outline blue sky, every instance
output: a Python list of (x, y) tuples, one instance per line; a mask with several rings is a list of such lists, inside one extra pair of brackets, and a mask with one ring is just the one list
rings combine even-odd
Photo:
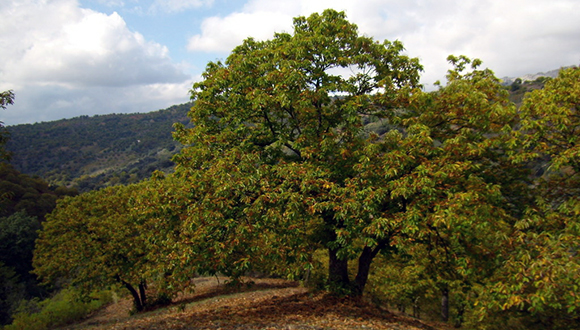
[(331, 8), (345, 11), (349, 19), (358, 25), (361, 33), (379, 40), (399, 40), (403, 42), (409, 55), (419, 58), (425, 69), (422, 81), (428, 89), (437, 80), (442, 80), (449, 66), (444, 59), (450, 54), (477, 57), (499, 77), (516, 76), (580, 64), (580, 1), (573, 0), (340, 0), (173, 0), (3, 0), (0, 5), (0, 91), (11, 89), (16, 93), (15, 104), (0, 112), (0, 120), (9, 125), (47, 121), (86, 115), (153, 111), (188, 101), (188, 88), (199, 79), (207, 62), (226, 58), (231, 49), (250, 36), (260, 39), (270, 38), (275, 31), (291, 32), (292, 18)]

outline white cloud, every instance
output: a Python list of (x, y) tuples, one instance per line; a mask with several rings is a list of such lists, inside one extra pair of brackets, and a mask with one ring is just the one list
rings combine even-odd
[(177, 84), (170, 84), (164, 83), (136, 86), (111, 87), (105, 86), (99, 86), (88, 89), (71, 89), (62, 86), (44, 85), (31, 86), (24, 89), (15, 91), (16, 96), (15, 104), (3, 111), (1, 120), (6, 124), (11, 125), (19, 123), (30, 123), (55, 120), (86, 115), (117, 113), (124, 113), (147, 112), (166, 108), (172, 105), (188, 102), (188, 89), (192, 87), (190, 81)]
[(96, 2), (109, 7), (123, 7), (125, 4), (125, 2), (121, 0), (96, 0)]
[[(15, 26), (20, 25), (11, 39), (5, 47), (11, 49), (8, 55), (0, 55), (0, 62), (3, 67), (3, 80), (19, 84), (60, 84), (71, 87), (94, 86), (120, 86), (146, 84), (160, 81), (171, 82), (182, 81), (186, 78), (177, 66), (172, 63), (169, 57), (167, 48), (155, 43), (145, 41), (142, 35), (128, 30), (124, 21), (117, 13), (109, 15), (70, 6), (75, 2), (67, 1), (59, 1), (41, 5), (30, 3), (30, 7), (19, 9), (17, 16), (1, 15)], [(21, 16), (30, 16), (24, 26), (20, 26)]]
[[(122, 17), (115, 13), (109, 15), (82, 8), (73, 0), (36, 1), (32, 0), (19, 0), (0, 5), (0, 50), (0, 90), (13, 89), (16, 95), (16, 103), (0, 115), (6, 124), (37, 121), (33, 114), (39, 114), (38, 118), (57, 119), (73, 114), (83, 114), (130, 111), (148, 111), (187, 101), (187, 90), (183, 84), (190, 84), (192, 78), (184, 73), (184, 67), (173, 62), (166, 47), (154, 42), (148, 41), (139, 33), (130, 31)], [(128, 106), (132, 101), (136, 106), (132, 109)], [(140, 106), (150, 101), (146, 109)]]
[(285, 31), (290, 32), (292, 25), (292, 19), (288, 14), (277, 12), (258, 11), (250, 13), (234, 13), (224, 18), (216, 17), (210, 17), (203, 21), (202, 26), (202, 34), (191, 37), (188, 43), (188, 50), (193, 51), (216, 52), (228, 52), (245, 39), (251, 37), (260, 40), (270, 39), (273, 35), (274, 31), (278, 32)]
[(210, 6), (213, 4), (213, 0), (155, 0), (150, 9), (151, 11), (155, 11), (159, 10), (167, 12), (178, 12), (183, 11), (188, 9), (197, 8), (205, 6)]
[(451, 54), (482, 58), (485, 66), (489, 67), (499, 75), (516, 75), (552, 69), (580, 62), (580, 21), (578, 17), (580, 2), (576, 0), (515, 0), (509, 1), (495, 0), (473, 1), (451, 0), (369, 0), (365, 1), (333, 0), (316, 1), (308, 0), (287, 1), (283, 0), (250, 0), (241, 11), (224, 16), (208, 17), (202, 24), (200, 32), (189, 39), (188, 50), (195, 52), (228, 52), (250, 35), (261, 39), (272, 38), (274, 31), (291, 30), (292, 17), (300, 15), (307, 16), (314, 12), (321, 12), (327, 8), (346, 11), (349, 20), (357, 24), (361, 33), (378, 39), (401, 40), (411, 56), (419, 57), (426, 70), (422, 77), (426, 85), (442, 78), (449, 67), (446, 62), (446, 57)]

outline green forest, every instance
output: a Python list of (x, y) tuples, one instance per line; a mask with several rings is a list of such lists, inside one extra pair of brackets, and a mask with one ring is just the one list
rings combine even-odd
[[(189, 287), (192, 278), (202, 275), (227, 276), (234, 285), (250, 272), (297, 280), (312, 288), (350, 299), (367, 299), (390, 308), (422, 308), (449, 325), (469, 329), (578, 329), (580, 325), (580, 175), (580, 68), (563, 68), (557, 78), (506, 86), (478, 59), (450, 55), (446, 81), (438, 83), (435, 91), (426, 91), (420, 83), (422, 68), (419, 60), (406, 55), (401, 41), (379, 41), (361, 34), (342, 12), (327, 10), (320, 14), (294, 18), (293, 33), (277, 33), (269, 40), (247, 39), (224, 60), (208, 63), (201, 81), (192, 85), (188, 119), (168, 128), (179, 147), (170, 143), (164, 148), (174, 152), (172, 169), (154, 172), (149, 178), (124, 185), (113, 182), (77, 194), (75, 189), (45, 185), (41, 179), (20, 175), (43, 196), (32, 200), (58, 202), (46, 213), (30, 214), (23, 211), (10, 216), (30, 224), (29, 233), (40, 228), (29, 267), (47, 291), (67, 288), (86, 300), (109, 288), (122, 288), (132, 299), (137, 313), (167, 302)], [(1, 259), (1, 275), (16, 280), (15, 266)], [(2, 93), (2, 109), (14, 101), (11, 91)], [(11, 303), (10, 287), (3, 285), (3, 304)], [(62, 174), (54, 172), (51, 181), (69, 184)], [(119, 145), (119, 149), (139, 147), (134, 143)], [(15, 170), (5, 164), (0, 175)], [(16, 223), (3, 217), (2, 226)]]

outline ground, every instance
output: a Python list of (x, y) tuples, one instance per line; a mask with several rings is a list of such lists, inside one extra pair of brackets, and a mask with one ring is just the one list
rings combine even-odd
[(194, 280), (195, 292), (178, 296), (171, 305), (152, 311), (130, 315), (131, 303), (130, 299), (122, 299), (95, 313), (81, 323), (68, 326), (62, 330), (123, 329), (127, 330), (148, 329), (217, 329), (225, 330), (246, 329), (390, 329), (406, 330), (429, 329), (435, 330), (436, 328), (409, 317), (394, 314), (364, 301), (333, 297), (323, 293), (314, 293), (296, 283), (279, 279), (246, 279), (250, 284), (241, 289), (233, 289), (225, 285), (225, 278), (207, 277)]

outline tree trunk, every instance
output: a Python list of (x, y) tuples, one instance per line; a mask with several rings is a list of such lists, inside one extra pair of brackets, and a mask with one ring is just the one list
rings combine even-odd
[(357, 274), (355, 280), (355, 286), (354, 290), (353, 295), (358, 296), (362, 295), (367, 282), (370, 270), (371, 263), (373, 259), (376, 254), (371, 248), (365, 247), (359, 258), (358, 263), (358, 269)]
[(139, 289), (141, 300), (141, 304), (145, 307), (147, 302), (146, 301), (146, 283), (147, 282), (143, 281), (139, 284)]
[(383, 240), (373, 249), (368, 246), (364, 248), (359, 258), (358, 263), (358, 267), (357, 274), (355, 280), (355, 288), (353, 294), (357, 296), (361, 296), (367, 283), (371, 265), (373, 260), (376, 256), (387, 244), (388, 240)]
[(125, 286), (130, 292), (134, 300), (134, 304), (136, 311), (140, 312), (143, 311), (144, 307), (138, 292), (134, 289), (132, 285), (124, 281), (122, 282)]
[(117, 277), (117, 280), (125, 286), (131, 294), (133, 298), (136, 311), (139, 312), (143, 311), (145, 307), (146, 297), (146, 282), (144, 281), (139, 284), (139, 292), (129, 283), (125, 281), (120, 279), (120, 277)]
[(343, 260), (339, 259), (337, 255), (338, 249), (333, 249), (329, 248), (328, 281), (331, 290), (344, 290), (350, 288), (350, 282), (348, 274), (348, 260)]
[(448, 288), (444, 288), (441, 292), (441, 317), (443, 322), (447, 322), (449, 319), (449, 293)]

